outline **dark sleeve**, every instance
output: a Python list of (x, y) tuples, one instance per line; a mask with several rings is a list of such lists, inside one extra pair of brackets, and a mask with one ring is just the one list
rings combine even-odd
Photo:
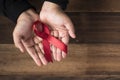
[(3, 5), (2, 10), (4, 15), (10, 19), (15, 22), (17, 21), (17, 19), (21, 13), (28, 9), (33, 8), (35, 8), (30, 4), (29, 4), (27, 0), (3, 0), (3, 3), (2, 7)]
[(44, 1), (48, 1), (58, 4), (64, 11), (66, 9), (67, 5), (69, 2), (69, 0), (46, 0)]

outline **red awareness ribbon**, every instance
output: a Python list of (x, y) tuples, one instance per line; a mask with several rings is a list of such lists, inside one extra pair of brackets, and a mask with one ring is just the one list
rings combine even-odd
[[(61, 41), (58, 39), (57, 39), (50, 34), (50, 31), (47, 25), (44, 24), (39, 21), (36, 21), (33, 25), (33, 30), (35, 34), (43, 39), (42, 41), (43, 47), (43, 49), (45, 53), (44, 55), (47, 61), (49, 62), (53, 62), (50, 48), (50, 44), (51, 44), (58, 48), (66, 53), (67, 53), (67, 45), (66, 45)], [(40, 24), (42, 25), (42, 31), (38, 31), (37, 26), (35, 25)]]

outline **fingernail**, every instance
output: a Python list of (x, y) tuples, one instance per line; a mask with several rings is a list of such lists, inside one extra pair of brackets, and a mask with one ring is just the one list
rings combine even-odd
[(19, 48), (22, 53), (24, 53), (24, 50), (20, 48)]
[(58, 58), (57, 61), (59, 62), (63, 59)]
[(40, 67), (41, 66), (42, 66), (41, 62), (38, 61), (36, 64)]
[(47, 63), (49, 62), (46, 62), (42, 64), (46, 65), (49, 64)]
[(66, 55), (62, 55), (63, 59), (66, 58)]
[(73, 33), (72, 38), (76, 38), (76, 35), (74, 34)]
[(40, 64), (37, 64), (39, 67), (43, 65)]

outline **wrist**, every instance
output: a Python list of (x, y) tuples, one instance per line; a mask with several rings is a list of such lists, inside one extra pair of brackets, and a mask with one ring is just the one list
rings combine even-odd
[(32, 9), (29, 9), (21, 13), (17, 20), (17, 22), (21, 21), (22, 20), (32, 20), (34, 22), (38, 20), (39, 18), (38, 14)]
[(65, 10), (67, 6), (67, 5), (69, 2), (69, 0), (45, 0), (43, 1), (48, 1), (56, 4), (60, 6), (61, 8), (61, 9)]
[(54, 3), (47, 1), (46, 0), (43, 4), (42, 9), (42, 11), (49, 11), (56, 10), (57, 8), (57, 10), (61, 9), (60, 6)]

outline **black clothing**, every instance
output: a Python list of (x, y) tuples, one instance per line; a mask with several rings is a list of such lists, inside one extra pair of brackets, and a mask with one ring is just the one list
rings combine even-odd
[(16, 22), (18, 17), (19, 17), (20, 14), (30, 8), (33, 8), (33, 6), (26, 1), (28, 0), (0, 0), (0, 12), (2, 13), (7, 17), (13, 21)]
[[(32, 8), (36, 9), (26, 0), (0, 0), (0, 13), (2, 13), (7, 17), (13, 21), (16, 22), (17, 20), (17, 19), (21, 13), (31, 8)], [(48, 1), (58, 4), (60, 6), (61, 6), (62, 9), (65, 9), (68, 2), (68, 0), (45, 0), (43, 1)]]

